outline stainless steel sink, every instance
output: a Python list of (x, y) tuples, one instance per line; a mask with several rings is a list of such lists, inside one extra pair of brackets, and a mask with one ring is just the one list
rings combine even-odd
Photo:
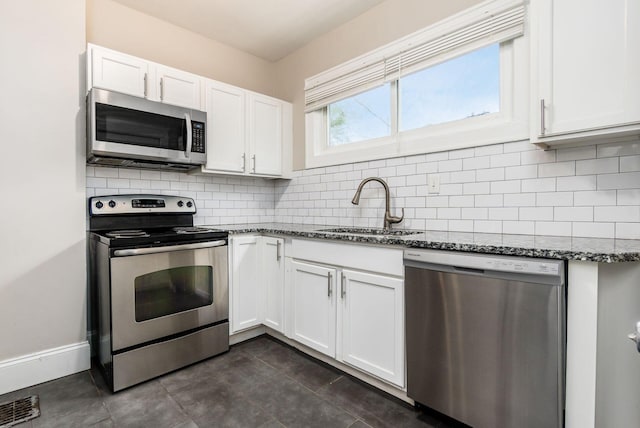
[(323, 232), (340, 234), (360, 236), (394, 237), (399, 237), (423, 233), (420, 231), (413, 230), (389, 229), (365, 228), (356, 228), (346, 227), (344, 228), (336, 228), (318, 229), (317, 232)]

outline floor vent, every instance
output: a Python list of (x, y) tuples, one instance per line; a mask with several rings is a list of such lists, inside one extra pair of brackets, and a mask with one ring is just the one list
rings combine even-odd
[(7, 428), (35, 418), (40, 416), (39, 398), (36, 394), (32, 396), (5, 403), (0, 404), (0, 428)]

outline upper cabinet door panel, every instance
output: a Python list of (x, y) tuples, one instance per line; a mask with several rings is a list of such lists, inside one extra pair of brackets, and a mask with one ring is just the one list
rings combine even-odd
[(255, 94), (250, 94), (249, 98), (250, 102), (249, 125), (251, 160), (251, 172), (256, 174), (275, 175), (282, 175), (282, 102), (277, 100)]
[(540, 104), (540, 110), (539, 135), (560, 134), (629, 124), (640, 121), (640, 46), (640, 3), (636, 0), (544, 0), (531, 5), (538, 9), (538, 34), (539, 98), (544, 101), (544, 107)]
[(245, 149), (246, 132), (245, 127), (245, 98), (245, 91), (235, 87), (208, 80), (206, 84), (207, 137), (207, 164), (205, 170), (214, 170), (244, 173), (246, 160)]
[(158, 86), (157, 90), (159, 95), (160, 100), (164, 103), (200, 110), (204, 108), (201, 104), (201, 78), (190, 73), (160, 65), (156, 67), (156, 77)]
[(148, 97), (149, 73), (148, 62), (135, 57), (107, 50), (99, 49), (91, 49), (92, 61), (92, 86), (140, 97)]

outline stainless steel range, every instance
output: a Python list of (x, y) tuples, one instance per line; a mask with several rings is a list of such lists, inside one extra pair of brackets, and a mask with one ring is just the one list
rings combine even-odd
[(229, 350), (228, 301), (227, 232), (192, 226), (196, 209), (194, 201), (187, 197), (152, 195), (114, 195), (89, 198), (89, 225), (90, 283), (97, 302), (99, 344), (98, 349), (100, 364), (107, 380), (114, 392)]

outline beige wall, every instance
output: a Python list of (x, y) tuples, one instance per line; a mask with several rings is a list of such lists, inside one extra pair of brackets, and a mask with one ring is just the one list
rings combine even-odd
[[(5, 151), (0, 172), (0, 194), (3, 200), (0, 217), (0, 361), (58, 347), (84, 342), (86, 338), (85, 214), (86, 210), (85, 187), (84, 85), (85, 79), (85, 0), (64, 0), (52, 2), (37, 0), (22, 0), (15, 2), (3, 2), (0, 17), (0, 55), (2, 59), (0, 70), (0, 140)], [(4, 371), (0, 376), (0, 389), (7, 388)]]
[(328, 33), (317, 38), (304, 47), (281, 60), (275, 64), (279, 87), (278, 94), (282, 98), (293, 102), (294, 119), (293, 148), (294, 169), (303, 169), (304, 162), (304, 79), (418, 30), (473, 5), (480, 3), (480, 0), (450, 0), (446, 1), (426, 0), (387, 0), (358, 17)]
[(169, 23), (150, 16), (110, 0), (87, 0), (87, 41), (99, 45), (220, 81), (273, 96), (277, 96), (273, 64), (254, 56)]

